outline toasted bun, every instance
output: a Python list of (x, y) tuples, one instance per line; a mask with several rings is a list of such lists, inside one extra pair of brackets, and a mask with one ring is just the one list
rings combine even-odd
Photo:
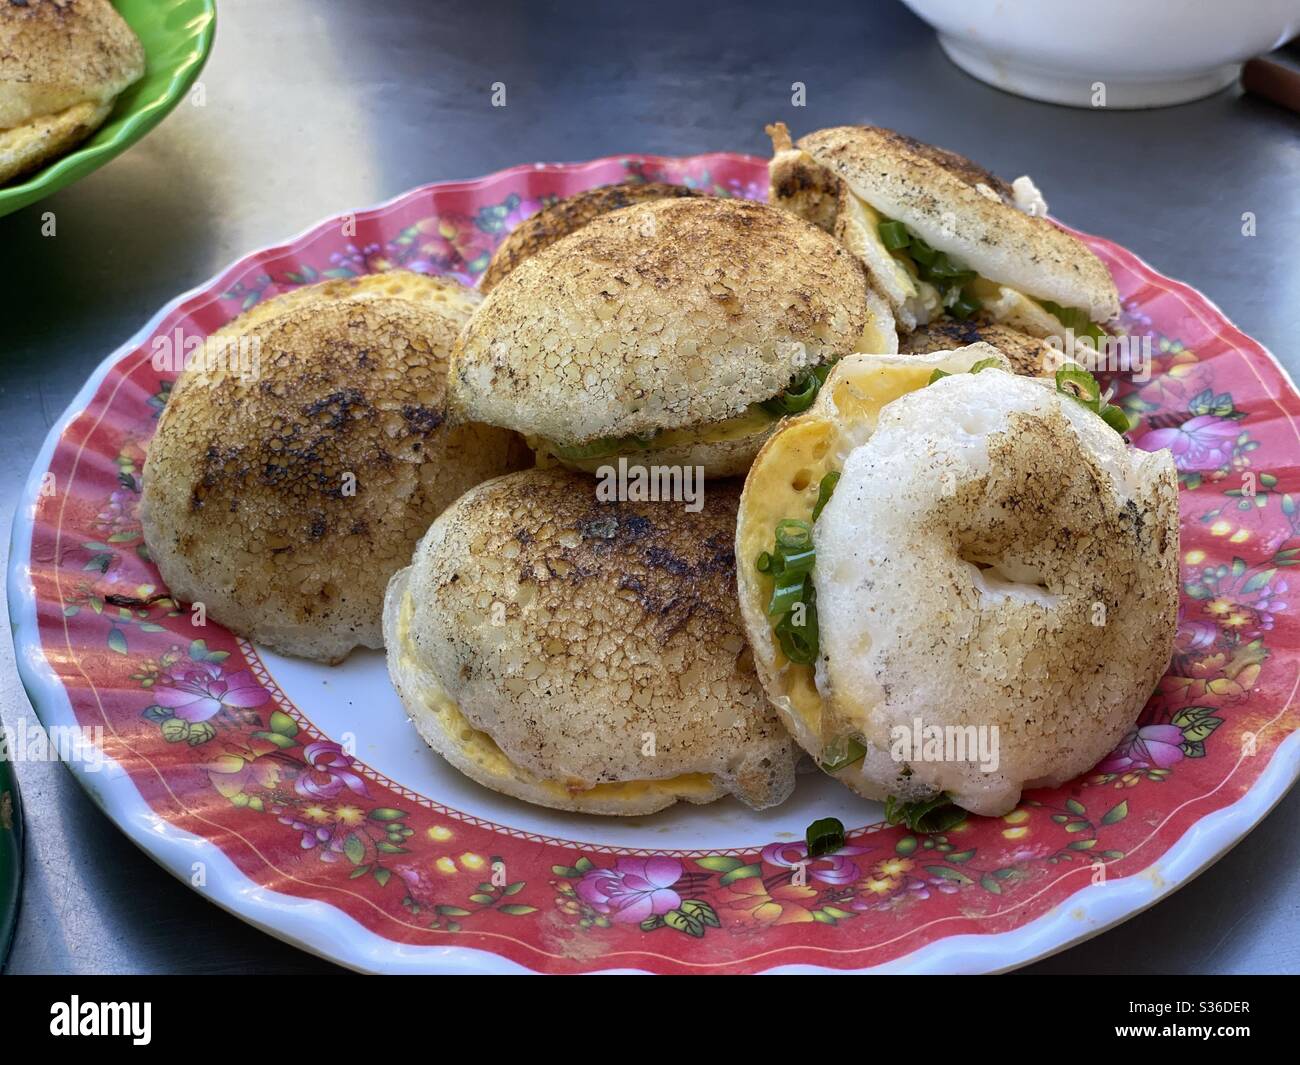
[(0, 2), (0, 130), (14, 129), (40, 119), (51, 119), (83, 103), (93, 105), (86, 114), (95, 113), (143, 75), (146, 55), (138, 38), (108, 0), (29, 0), (23, 4)]
[(689, 514), (680, 503), (598, 503), (593, 480), (570, 471), (535, 469), (496, 479), (467, 493), (438, 518), (416, 550), (411, 567), (394, 578), (384, 613), (391, 674), (411, 716), (429, 743), (460, 769), (488, 787), (542, 805), (593, 813), (642, 814), (677, 801), (707, 802), (729, 792), (758, 809), (782, 802), (793, 788), (794, 747), (765, 700), (743, 637), (735, 599), (734, 524), (739, 488), (733, 482), (709, 482), (702, 512)]
[(654, 182), (629, 183), (593, 187), (562, 199), (546, 207), (519, 223), (498, 247), (478, 284), (479, 290), (486, 294), (505, 276), (523, 261), (599, 216), (632, 205), (662, 199), (698, 196), (703, 194), (686, 186)]
[[(1178, 501), (1175, 469), (1168, 453), (1134, 451), (1097, 416), (1044, 382), (987, 370), (951, 376), (889, 403), (867, 441), (848, 452), (836, 490), (813, 529), (818, 561), (814, 570), (821, 641), (816, 683), (822, 713), (811, 730), (822, 746), (844, 736), (865, 741), (868, 756), (836, 775), (865, 796), (915, 798), (946, 792), (967, 810), (996, 816), (1014, 808), (1024, 788), (1061, 785), (1096, 764), (1133, 725), (1170, 658), (1177, 614)], [(924, 728), (980, 727), (996, 746), (996, 767), (974, 756), (944, 761), (890, 755), (899, 734), (916, 735), (916, 721)], [(780, 433), (767, 445), (780, 453)]]
[(806, 413), (783, 421), (780, 430), (763, 446), (746, 479), (737, 521), (736, 546), (739, 602), (758, 673), (770, 700), (799, 745), (821, 761), (821, 698), (812, 684), (811, 671), (792, 665), (782, 653), (766, 611), (772, 588), (771, 578), (759, 573), (753, 563), (761, 553), (772, 549), (775, 526), (783, 518), (809, 519), (818, 496), (820, 482), (827, 473), (841, 470), (850, 452), (868, 440), (884, 405), (907, 393), (924, 387), (936, 369), (951, 373), (963, 373), (976, 363), (991, 358), (1006, 366), (1004, 358), (988, 345), (976, 344), (959, 350), (920, 355), (855, 355), (841, 361), (832, 372), (813, 405)]
[(34, 170), (43, 164), (62, 155), (97, 129), (111, 112), (111, 104), (98, 104), (86, 102), (71, 107), (59, 113), (37, 118), (11, 129), (0, 131), (0, 184)]
[(828, 235), (788, 213), (747, 201), (704, 197), (655, 201), (603, 215), (524, 261), (494, 288), (457, 342), (452, 365), (452, 404), (467, 416), (572, 447), (600, 439), (707, 426), (738, 416), (751, 405), (781, 393), (799, 370), (856, 350), (894, 328), (868, 313), (869, 293), (862, 267)]
[(354, 646), (382, 647), (381, 610), (386, 584), (441, 509), (471, 486), (518, 466), (524, 449), (512, 433), (476, 424), (448, 425), (445, 419), (446, 367), (450, 346), (479, 296), (452, 281), (397, 271), (306, 287), (259, 305), (215, 334), (255, 354), (255, 372), (241, 376), (235, 367), (190, 365), (177, 380), (147, 455), (141, 513), (146, 543), (168, 589), (183, 601), (203, 603), (212, 619), (277, 651), (327, 661), (340, 660)]
[(1061, 353), (1039, 338), (982, 317), (962, 321), (944, 317), (900, 337), (900, 352), (907, 354), (925, 354), (933, 352), (954, 350), (975, 343), (987, 343), (1005, 355), (1013, 371), (1024, 376), (1051, 376), (1061, 364)]
[[(1108, 270), (1084, 244), (1045, 218), (1019, 209), (1011, 186), (964, 157), (878, 127), (854, 126), (824, 129), (805, 136), (773, 162), (773, 183), (812, 165), (821, 166), (878, 213), (901, 222), (933, 246), (992, 281), (1034, 297), (1085, 310), (1093, 321), (1106, 322), (1120, 313), (1118, 294)], [(819, 221), (824, 221), (829, 193), (825, 192), (816, 201)], [(828, 190), (829, 181), (809, 178), (805, 183)], [(791, 200), (791, 209), (799, 209), (802, 200)]]

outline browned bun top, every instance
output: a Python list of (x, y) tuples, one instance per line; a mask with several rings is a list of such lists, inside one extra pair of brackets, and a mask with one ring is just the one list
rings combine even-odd
[(479, 284), (479, 290), (486, 294), (504, 277), (524, 260), (585, 225), (597, 217), (632, 205), (662, 199), (697, 196), (702, 194), (685, 186), (657, 182), (637, 183), (630, 182), (591, 188), (561, 199), (537, 212), (520, 223), (497, 248)]
[(783, 391), (799, 370), (857, 350), (871, 318), (865, 272), (849, 252), (828, 235), (789, 212), (742, 200), (705, 197), (663, 200), (635, 205), (597, 218), (523, 262), (494, 288), (457, 342), (452, 365), (452, 404), (467, 416), (572, 446), (602, 438), (709, 425), (735, 416)]
[[(490, 735), (512, 762), (539, 776), (587, 787), (606, 782), (672, 778), (684, 773), (709, 773), (758, 806), (780, 801), (793, 783), (791, 744), (764, 698), (742, 631), (736, 595), (734, 539), (739, 483), (710, 480), (699, 513), (672, 502), (601, 502), (592, 478), (570, 471), (533, 469), (496, 479), (464, 495), (437, 520), (417, 550), (407, 575), (410, 619), (404, 628), (401, 650), (413, 670), (435, 680), (473, 725)], [(646, 735), (654, 736), (654, 753), (646, 754)]]
[(452, 281), (399, 272), (309, 286), (260, 305), (214, 334), (246, 345), (258, 363), (251, 374), (191, 365), (177, 381), (149, 447), (142, 514), (151, 553), (170, 589), (185, 601), (203, 601), (216, 619), (243, 634), (293, 653), (332, 659), (357, 643), (379, 647), (381, 602), (388, 578), (409, 560), (411, 550), (434, 517), (463, 490), (514, 467), (520, 451), (514, 434), (475, 424), (450, 425), (445, 414), (446, 369), (450, 346), (478, 296)]

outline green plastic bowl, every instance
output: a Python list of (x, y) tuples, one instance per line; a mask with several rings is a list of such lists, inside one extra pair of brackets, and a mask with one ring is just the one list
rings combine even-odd
[(215, 0), (116, 0), (114, 4), (141, 40), (147, 57), (145, 75), (119, 97), (110, 116), (96, 132), (71, 151), (18, 182), (0, 187), (0, 216), (13, 212), (50, 194), (98, 168), (144, 136), (182, 99), (196, 78), (210, 50), (215, 28)]

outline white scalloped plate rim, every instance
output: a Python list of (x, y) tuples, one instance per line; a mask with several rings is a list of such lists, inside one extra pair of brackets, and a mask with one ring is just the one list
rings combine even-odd
[[(175, 826), (151, 809), (120, 764), (107, 756), (97, 772), (76, 761), (67, 765), (92, 800), (137, 846), (170, 873), (190, 886), (194, 861), (205, 863), (208, 883), (198, 890), (205, 898), (249, 924), (296, 947), (358, 971), (397, 974), (525, 974), (534, 970), (491, 952), (474, 948), (411, 946), (378, 935), (332, 905), (263, 888), (245, 874), (212, 842)], [(953, 935), (875, 967), (839, 969), (807, 964), (777, 965), (764, 974), (964, 974), (1008, 971), (1058, 953), (1139, 914), (1196, 877), (1225, 854), (1271, 812), (1300, 777), (1300, 734), (1297, 730), (1277, 747), (1261, 775), (1239, 800), (1196, 821), (1160, 858), (1140, 873), (1081, 888), (1048, 913), (1019, 928), (1002, 933)], [(335, 214), (316, 222), (287, 240), (250, 252), (209, 279), (171, 300), (132, 337), (101, 362), (48, 433), (27, 480), (13, 519), (7, 577), (8, 606), (18, 672), (36, 714), (46, 727), (77, 725), (73, 707), (40, 645), (35, 592), (28, 569), (38, 493), (57, 444), (69, 425), (89, 404), (111, 367), (146, 343), (165, 319), (190, 299), (215, 291), (223, 278), (251, 260), (288, 249), (343, 216)], [(583, 162), (523, 164), (476, 179), (429, 183), (350, 214), (357, 216), (384, 212), (409, 198), (525, 171), (592, 167), (627, 157), (617, 155)], [(1197, 290), (1162, 273), (1124, 247), (1135, 262), (1163, 282), (1195, 293), (1235, 330), (1223, 309)], [(1265, 346), (1253, 341), (1295, 392), (1300, 392), (1288, 371)], [(598, 974), (633, 973), (635, 969), (605, 969)], [(1300, 686), (1298, 672), (1287, 706)], [(648, 161), (672, 158), (638, 155)], [(734, 153), (701, 153), (697, 158)]]

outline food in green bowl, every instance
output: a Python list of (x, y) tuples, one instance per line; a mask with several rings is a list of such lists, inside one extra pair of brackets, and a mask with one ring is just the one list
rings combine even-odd
[(215, 17), (212, 0), (9, 0), (0, 0), (0, 215), (14, 211), (78, 179), (124, 150), (156, 125), (190, 88), (211, 46)]

